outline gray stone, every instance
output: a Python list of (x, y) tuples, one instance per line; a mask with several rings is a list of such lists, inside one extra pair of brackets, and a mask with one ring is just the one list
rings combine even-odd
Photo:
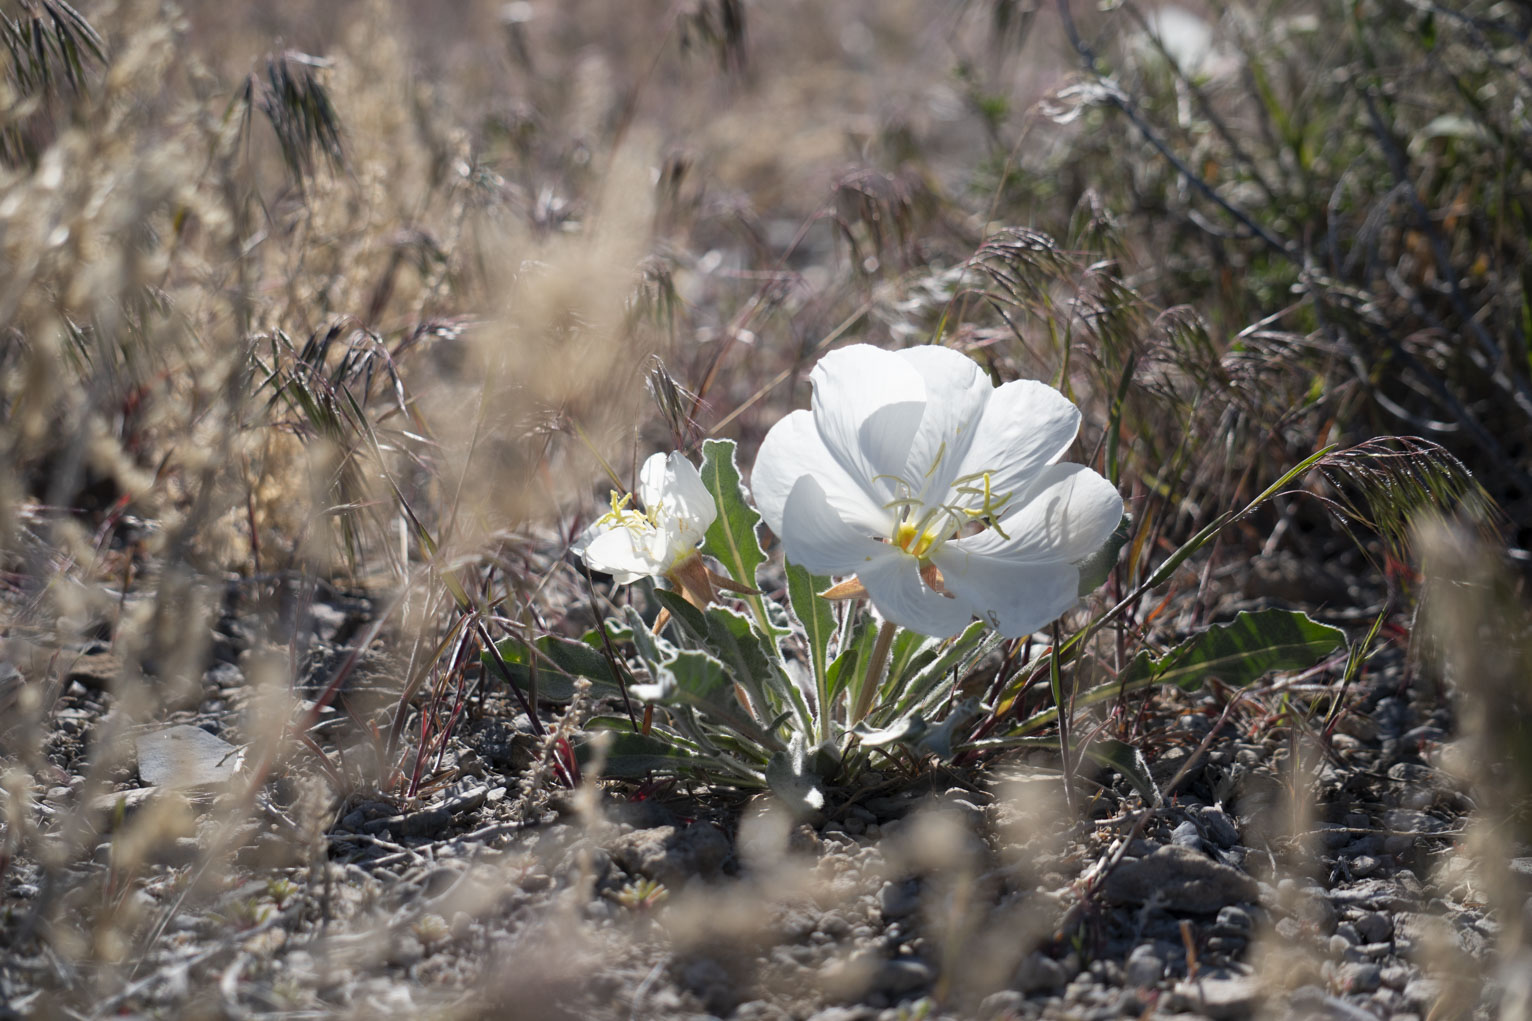
[(1166, 963), (1156, 952), (1153, 944), (1141, 944), (1133, 949), (1126, 962), (1125, 973), (1126, 984), (1133, 987), (1144, 987), (1156, 985), (1164, 973)]
[(1312, 925), (1320, 934), (1329, 934), (1335, 931), (1338, 920), (1336, 908), (1324, 894), (1322, 889), (1316, 888), (1301, 896), (1294, 905), (1293, 914), (1302, 921)]
[(1369, 879), (1333, 889), (1328, 896), (1338, 906), (1357, 906), (1377, 910), (1397, 910), (1411, 906), (1414, 901), (1399, 884), (1389, 879)]
[(1196, 814), (1206, 838), (1219, 847), (1228, 849), (1236, 846), (1240, 840), (1238, 830), (1231, 816), (1220, 806), (1200, 809)]
[(884, 884), (877, 895), (880, 912), (885, 920), (893, 920), (907, 917), (915, 912), (920, 906), (920, 897), (918, 881), (911, 880), (902, 882), (889, 882)]
[(705, 823), (694, 823), (682, 829), (666, 826), (634, 831), (617, 838), (609, 849), (613, 861), (627, 872), (647, 877), (670, 886), (678, 886), (691, 876), (716, 874), (727, 858), (730, 850), (727, 837), (716, 827)]
[(1237, 905), (1226, 905), (1219, 910), (1214, 926), (1214, 934), (1247, 938), (1254, 930), (1254, 921), (1249, 912)]
[(1171, 835), (1171, 842), (1175, 845), (1200, 851), (1203, 846), (1203, 840), (1199, 829), (1195, 823), (1190, 820), (1185, 820), (1174, 828)]
[(1253, 1012), (1260, 1000), (1260, 991), (1256, 980), (1249, 976), (1203, 978), (1178, 982), (1174, 992), (1196, 1010), (1214, 1019), (1245, 1017)]
[(833, 1006), (812, 1015), (807, 1021), (870, 1021), (877, 1017), (877, 1010), (869, 1006), (858, 1005), (849, 1007), (841, 1006)]
[[(1361, 854), (1351, 858), (1345, 865), (1355, 878), (1364, 878), (1376, 873), (1381, 866), (1381, 861), (1377, 858), (1370, 854)], [(1374, 841), (1380, 845), (1382, 843)]]
[(1367, 943), (1379, 943), (1386, 942), (1392, 939), (1393, 931), (1393, 923), (1391, 917), (1381, 912), (1371, 911), (1363, 914), (1357, 918), (1354, 924), (1357, 931), (1361, 937), (1361, 941)]
[(186, 725), (175, 725), (141, 735), (135, 740), (139, 774), (144, 783), (158, 787), (181, 788), (220, 784), (232, 779), (240, 766), (242, 751), (235, 746), (198, 727)]
[(1367, 963), (1363, 964), (1347, 964), (1342, 966), (1338, 972), (1337, 979), (1340, 988), (1349, 993), (1370, 993), (1376, 991), (1381, 984), (1381, 970), (1377, 964)]
[(1289, 1017), (1328, 1021), (1378, 1021), (1373, 1013), (1337, 997), (1328, 995), (1315, 986), (1304, 986), (1294, 991), (1290, 998), (1290, 1005), (1293, 1009)]
[(1172, 911), (1212, 915), (1230, 903), (1253, 902), (1257, 896), (1257, 885), (1251, 877), (1187, 848), (1170, 845), (1159, 848), (1146, 858), (1123, 862), (1108, 875), (1103, 885), (1103, 894), (1108, 901), (1119, 904), (1142, 905), (1152, 901)]
[(1037, 950), (1023, 960), (1016, 970), (1012, 983), (1015, 988), (1024, 993), (1032, 993), (1057, 990), (1066, 985), (1069, 980), (1069, 975), (1064, 965), (1043, 953)]
[(876, 988), (893, 996), (900, 996), (928, 986), (935, 980), (936, 972), (932, 965), (918, 957), (900, 957), (884, 962), (879, 969), (874, 984)]
[(1440, 982), (1434, 979), (1423, 977), (1419, 977), (1408, 981), (1403, 990), (1403, 996), (1408, 1005), (1426, 1010), (1433, 1008), (1441, 998), (1443, 990)]
[(1023, 994), (1014, 990), (1002, 990), (986, 997), (980, 1002), (977, 1014), (980, 1021), (989, 1021), (1009, 1015), (1020, 1015), (1026, 1000)]

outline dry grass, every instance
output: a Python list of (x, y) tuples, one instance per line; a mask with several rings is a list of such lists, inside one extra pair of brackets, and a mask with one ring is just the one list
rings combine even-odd
[[(563, 554), (602, 492), (631, 481), (649, 451), (727, 434), (750, 451), (783, 410), (802, 404), (804, 371), (820, 351), (851, 338), (893, 347), (937, 339), (970, 352), (998, 378), (1044, 377), (1082, 404), (1087, 424), (1071, 457), (1098, 465), (1129, 498), (1133, 530), (1107, 599), (1134, 593), (1182, 544), (1317, 450), (1339, 444), (1295, 495), (1232, 524), (1164, 587), (1139, 594), (1082, 660), (1120, 671), (1138, 648), (1163, 648), (1238, 599), (1280, 594), (1269, 565), (1296, 571), (1297, 602), (1408, 620), (1422, 602), (1436, 630), (1414, 660), (1454, 692), (1462, 741), (1489, 740), (1498, 757), (1472, 779), (1493, 803), (1524, 806), (1531, 772), (1523, 735), (1501, 729), (1527, 659), (1475, 660), (1475, 627), (1525, 644), (1524, 571), (1532, 492), (1528, 154), (1518, 114), (1530, 91), (1523, 25), (1498, 5), (1322, 4), (1205, 9), (1215, 31), (1204, 64), (1179, 71), (1135, 4), (1074, 19), (1009, 1), (744, 4), (733, 0), (615, 3), (241, 5), (41, 1), (0, 6), (0, 635), (0, 882), (34, 888), (25, 905), (6, 891), (0, 943), (48, 958), (59, 1017), (134, 1006), (150, 954), (183, 917), (241, 910), (250, 961), (300, 912), (334, 912), (428, 943), (439, 916), (372, 904), (389, 893), (329, 865), (331, 833), (360, 800), (424, 796), (463, 776), (451, 740), (499, 681), (477, 656), (493, 637), (583, 630), (605, 599)], [(184, 720), (215, 724), (244, 750), (237, 782), (126, 805), (139, 735)], [(946, 870), (937, 932), (970, 1007), (1051, 933), (1034, 932), (1004, 953), (973, 953), (986, 926), (1013, 926), (1023, 909), (985, 901), (972, 862)], [(567, 992), (595, 967), (639, 952), (586, 944), (489, 951), (478, 997), (430, 1005), (472, 1014), (532, 986)], [(501, 825), (535, 817), (576, 774), (569, 742), (589, 706), (580, 700), (530, 721)], [(790, 826), (751, 816), (740, 831), (764, 885), (748, 895), (788, 903), (838, 888), (793, 848)], [(752, 946), (759, 920), (682, 899), (667, 918), (667, 938)], [(961, 834), (936, 816), (859, 883), (962, 861)], [(1462, 517), (1488, 544), (1470, 558), (1433, 531), (1422, 584), (1412, 535), (1422, 510)], [(1341, 709), (1346, 690), (1329, 687), (1263, 717), (1309, 740)], [(1487, 869), (1532, 839), (1514, 815), (1481, 819)], [(363, 605), (329, 647), (315, 640), (309, 614), (345, 597)], [(284, 875), (306, 883), (303, 896), (226, 896), (235, 879)], [(532, 867), (507, 853), (474, 876), (487, 889)], [(1110, 709), (1113, 735), (1150, 744), (1126, 703)], [(1471, 587), (1474, 602), (1438, 597), (1435, 584)], [(219, 687), (212, 664), (237, 667), (239, 685)], [(591, 799), (575, 812), (594, 833), (603, 825)], [(1527, 936), (1507, 926), (1508, 962)]]

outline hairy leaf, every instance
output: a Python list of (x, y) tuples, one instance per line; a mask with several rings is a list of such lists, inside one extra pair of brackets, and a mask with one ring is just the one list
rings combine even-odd
[(736, 462), (736, 444), (731, 440), (706, 440), (702, 446), (703, 462), (700, 474), (705, 485), (713, 497), (718, 514), (705, 536), (703, 551), (721, 562), (734, 582), (756, 588), (756, 571), (766, 558), (755, 531), (761, 516), (746, 500)]

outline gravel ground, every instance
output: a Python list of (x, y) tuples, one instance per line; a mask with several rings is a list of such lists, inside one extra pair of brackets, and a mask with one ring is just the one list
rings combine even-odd
[[(1441, 765), (1459, 752), (1447, 695), (1410, 674), (1402, 650), (1384, 653), (1352, 689), (1327, 744), (1317, 738), (1324, 718), (1293, 720), (1302, 692), (1270, 689), (1229, 709), (1219, 695), (1172, 692), (1130, 706), (1165, 804), (1152, 812), (1123, 780), (1108, 774), (1083, 778), (1072, 810), (1049, 760), (1003, 759), (978, 772), (937, 769), (878, 777), (858, 792), (837, 792), (820, 819), (790, 819), (771, 799), (669, 784), (558, 791), (527, 772), (540, 746), (526, 719), (498, 692), (471, 706), (433, 774), (431, 793), (412, 802), (354, 796), (339, 804), (298, 764), (269, 784), (243, 830), (229, 823), (217, 783), (177, 790), (154, 784), (156, 729), (129, 734), (136, 751), (109, 777), (111, 812), (98, 812), (80, 860), (47, 864), (18, 853), (5, 868), (0, 941), (0, 1014), (7, 1016), (394, 1015), (851, 1021), (927, 1018), (1441, 1018), (1501, 1016), (1503, 991), (1495, 981), (1498, 925), (1462, 841), (1473, 804)], [(93, 648), (71, 666), (44, 745), (58, 776), (35, 804), (41, 832), (60, 831), (85, 808), (90, 741), (109, 724), (111, 652)], [(203, 698), (164, 721), (237, 746), (248, 739), (251, 655), (236, 611), (222, 621)], [(314, 603), (299, 647), (314, 676), (325, 676), (372, 610), (366, 600), (332, 594)], [(387, 692), (388, 657), (366, 656), (348, 697)], [(72, 957), (67, 931), (103, 939), (108, 919), (121, 944)], [(334, 748), (355, 737), (354, 719), (339, 713), (321, 731)], [(135, 868), (123, 870), (128, 834), (139, 840)], [(1532, 857), (1517, 857), (1510, 869), (1532, 879)], [(156, 812), (174, 824), (133, 827)]]

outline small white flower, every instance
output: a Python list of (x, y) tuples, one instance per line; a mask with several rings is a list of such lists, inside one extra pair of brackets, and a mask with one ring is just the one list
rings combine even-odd
[(1081, 414), (1071, 402), (1043, 383), (1023, 379), (995, 388), (976, 363), (956, 351), (932, 345), (893, 352), (858, 344), (826, 354), (812, 372), (812, 409), (792, 412), (769, 431), (753, 469), (752, 490), (763, 519), (781, 538), (787, 559), (815, 573), (856, 577), (883, 619), (935, 637), (957, 634), (977, 615), (1007, 637), (1027, 636), (1078, 602), (1079, 562), (1101, 547), (1122, 518), (1122, 498), (1105, 479), (1084, 465), (1055, 463), (1075, 438)]
[(643, 577), (671, 577), (693, 556), (716, 517), (716, 507), (696, 468), (679, 452), (653, 454), (642, 466), (638, 494), (643, 510), (629, 506), (632, 495), (612, 493), (610, 510), (587, 529), (572, 547), (592, 570), (610, 574), (619, 584), (629, 584)]

